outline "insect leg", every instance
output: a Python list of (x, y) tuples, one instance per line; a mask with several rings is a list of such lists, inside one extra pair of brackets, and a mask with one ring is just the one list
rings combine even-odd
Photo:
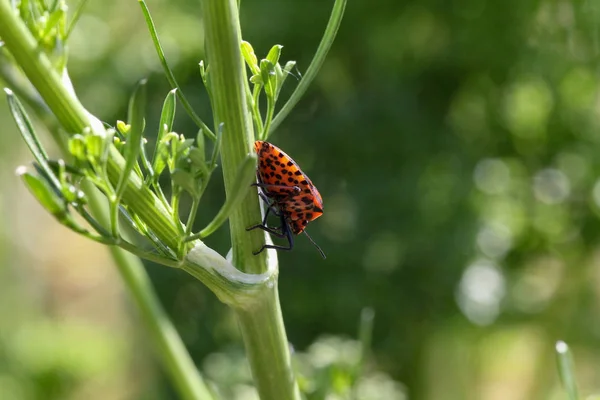
[(260, 192), (259, 195), (263, 201), (267, 204), (267, 209), (265, 217), (262, 224), (266, 224), (266, 216), (267, 218), (269, 212), (271, 212), (275, 215), (279, 217), (280, 215), (280, 211), (276, 209), (275, 202), (270, 201), (266, 195), (262, 192)]
[(286, 237), (286, 233), (280, 228), (273, 228), (269, 227), (264, 224), (256, 224), (258, 225), (251, 226), (245, 229), (249, 231), (256, 229), (260, 229), (276, 236), (280, 238)]
[(281, 220), (283, 225), (282, 228), (282, 235), (278, 237), (283, 237), (287, 238), (288, 242), (288, 246), (272, 245), (266, 244), (262, 246), (259, 250), (252, 254), (257, 255), (266, 249), (272, 249), (289, 251), (293, 249), (294, 244), (294, 240), (292, 232), (289, 226), (282, 216)]

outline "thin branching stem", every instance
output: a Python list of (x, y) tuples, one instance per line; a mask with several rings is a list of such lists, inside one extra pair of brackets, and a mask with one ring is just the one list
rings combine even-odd
[(309, 86), (313, 81), (324, 62), (327, 55), (332, 45), (342, 20), (346, 4), (346, 0), (336, 0), (328, 23), (324, 35), (310, 64), (306, 72), (300, 81), (298, 85), (288, 100), (272, 121), (270, 128), (265, 137), (265, 139), (274, 131), (275, 131), (296, 105), (305, 93)]
[(138, 0), (141, 7), (150, 33), (166, 77), (173, 89), (177, 89), (176, 93), (183, 106), (190, 117), (198, 127), (202, 129), (203, 133), (209, 138), (214, 141), (216, 137), (212, 131), (195, 112), (183, 92), (166, 60), (166, 58), (158, 37), (156, 29), (148, 8), (144, 0)]

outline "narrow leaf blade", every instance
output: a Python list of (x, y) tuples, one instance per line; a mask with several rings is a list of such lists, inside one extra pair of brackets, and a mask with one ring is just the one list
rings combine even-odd
[(256, 173), (257, 155), (253, 153), (249, 153), (239, 167), (232, 187), (237, 189), (228, 196), (224, 204), (214, 218), (199, 234), (200, 238), (207, 237), (219, 228), (228, 218), (232, 211), (238, 207), (247, 194), (251, 186), (255, 179)]
[(146, 104), (146, 86), (147, 80), (143, 79), (137, 85), (129, 104), (128, 121), (131, 127), (124, 150), (125, 166), (121, 175), (116, 189), (117, 197), (120, 197), (123, 192), (130, 174), (137, 162), (142, 143), (144, 124), (144, 112)]
[(566, 392), (568, 400), (579, 400), (574, 370), (574, 365), (571, 353), (567, 344), (561, 340), (556, 343), (556, 351), (560, 377)]
[(54, 186), (60, 187), (58, 180), (51, 169), (48, 164), (48, 155), (44, 150), (39, 140), (31, 122), (22, 104), (13, 92), (9, 89), (5, 88), (9, 109), (16, 123), (18, 129), (20, 133), (37, 162), (51, 179)]

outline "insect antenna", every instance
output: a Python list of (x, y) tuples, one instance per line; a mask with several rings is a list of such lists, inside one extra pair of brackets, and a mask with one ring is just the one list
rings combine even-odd
[(315, 246), (320, 253), (323, 259), (326, 259), (326, 256), (323, 251), (310, 236), (306, 231), (305, 229), (303, 232), (314, 246)]

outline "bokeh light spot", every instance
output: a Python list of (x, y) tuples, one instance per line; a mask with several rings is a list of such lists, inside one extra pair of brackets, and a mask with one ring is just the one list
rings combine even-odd
[(508, 227), (503, 224), (497, 223), (483, 226), (479, 231), (477, 235), (477, 243), (480, 250), (489, 258), (499, 258), (504, 256), (512, 247), (512, 233)]
[(522, 311), (531, 313), (540, 312), (552, 298), (556, 291), (563, 275), (564, 265), (559, 259), (551, 256), (542, 256), (536, 258), (527, 265), (519, 276), (512, 289), (511, 294), (515, 307)]
[(478, 189), (487, 194), (498, 194), (504, 192), (508, 189), (510, 182), (510, 171), (507, 165), (502, 160), (496, 159), (484, 159), (477, 164), (474, 173), (474, 180)]
[(597, 95), (597, 90), (598, 82), (594, 75), (586, 68), (579, 66), (567, 72), (560, 83), (559, 90), (561, 98), (561, 105), (571, 110), (578, 111), (585, 111), (593, 106)]
[(536, 174), (533, 181), (533, 188), (535, 196), (538, 200), (546, 204), (558, 204), (564, 201), (570, 194), (570, 183), (568, 178), (562, 171), (555, 169), (544, 169)]
[(506, 124), (509, 129), (515, 136), (526, 139), (540, 139), (544, 137), (546, 133), (546, 126), (548, 119), (553, 107), (553, 96), (545, 81), (537, 77), (526, 77), (518, 80), (510, 87), (505, 96), (504, 103), (504, 115)]
[(490, 261), (486, 260), (478, 260), (466, 268), (459, 284), (457, 296), (457, 301), (461, 310), (470, 321), (478, 325), (489, 325), (497, 318), (500, 312), (500, 304), (505, 294), (505, 279), (498, 267)]

